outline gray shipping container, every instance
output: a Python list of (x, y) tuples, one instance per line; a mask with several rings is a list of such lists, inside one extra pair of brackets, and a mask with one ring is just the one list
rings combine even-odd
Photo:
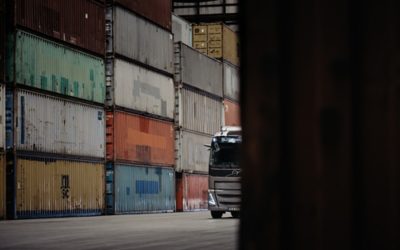
[(178, 85), (182, 83), (189, 85), (212, 94), (218, 96), (222, 97), (223, 95), (222, 63), (205, 55), (190, 47), (182, 43), (175, 43), (175, 81)]
[(212, 136), (208, 135), (193, 133), (188, 131), (182, 130), (178, 130), (176, 133), (176, 153), (177, 151), (176, 160), (176, 172), (202, 173), (208, 173), (208, 166), (210, 151), (205, 145), (211, 145)]
[(174, 35), (174, 42), (182, 42), (191, 47), (192, 47), (192, 27), (191, 23), (187, 22), (186, 20), (175, 15), (172, 15), (172, 32)]
[(117, 59), (115, 60), (114, 79), (115, 103), (118, 106), (136, 110), (168, 118), (173, 119), (174, 104), (175, 100), (173, 79), (146, 69), (142, 67)]
[[(169, 32), (161, 28), (130, 12), (119, 7), (111, 7), (107, 12), (106, 21), (111, 18), (113, 21), (113, 26), (112, 28), (114, 41), (107, 46), (107, 52), (114, 52), (121, 55), (158, 69), (168, 73), (173, 74), (173, 35)], [(113, 44), (115, 48), (110, 47)]]
[(240, 86), (239, 83), (239, 74), (238, 67), (226, 62), (225, 61), (223, 66), (224, 88), (224, 97), (235, 101), (239, 101)]

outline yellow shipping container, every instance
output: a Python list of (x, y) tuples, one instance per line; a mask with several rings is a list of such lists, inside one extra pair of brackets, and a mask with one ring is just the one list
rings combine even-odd
[(5, 161), (5, 154), (0, 154), (0, 219), (4, 219), (6, 215), (5, 213), (6, 211), (6, 170)]
[(193, 47), (202, 53), (204, 53), (211, 57), (219, 59), (223, 59), (235, 65), (239, 65), (239, 42), (238, 35), (232, 30), (227, 26), (221, 23), (215, 23), (209, 24), (194, 25), (192, 30), (193, 34)]
[(17, 218), (51, 217), (64, 216), (100, 215), (103, 211), (105, 190), (104, 167), (103, 163), (94, 163), (63, 160), (57, 160), (45, 158), (17, 158), (16, 202)]

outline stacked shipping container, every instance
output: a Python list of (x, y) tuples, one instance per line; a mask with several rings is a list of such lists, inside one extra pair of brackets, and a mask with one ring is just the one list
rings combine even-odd
[(6, 161), (5, 148), (5, 103), (6, 105), (5, 96), (5, 85), (0, 82), (0, 219), (1, 219), (5, 218), (6, 214), (6, 167), (5, 163)]
[(175, 100), (173, 78), (173, 37), (171, 33), (171, 2), (162, 0), (142, 1), (129, 1), (115, 0), (106, 10), (106, 42), (107, 114), (107, 151), (106, 196), (107, 212), (112, 214), (131, 213), (138, 213), (175, 210), (175, 180), (173, 168), (174, 164), (174, 137), (173, 116)]

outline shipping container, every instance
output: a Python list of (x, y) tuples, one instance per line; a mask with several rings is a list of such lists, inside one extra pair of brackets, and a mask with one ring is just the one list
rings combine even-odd
[(193, 25), (192, 29), (193, 31), (193, 47), (213, 58), (222, 59), (230, 62), (235, 65), (239, 65), (239, 39), (237, 34), (227, 26), (221, 23), (212, 23), (210, 24), (203, 24)]
[(173, 34), (161, 28), (130, 12), (119, 7), (111, 7), (113, 12), (107, 15), (109, 18), (113, 17), (113, 40), (111, 45), (107, 47), (107, 52), (115, 53), (172, 75), (173, 73)]
[(198, 1), (190, 1), (174, 1), (173, 6), (173, 10), (176, 15), (191, 16), (195, 19), (195, 18), (199, 19), (203, 16), (217, 15), (228, 14), (236, 14), (239, 12), (238, 1), (240, 0), (217, 0), (199, 1), (199, 4), (197, 3)]
[(5, 85), (0, 83), (0, 153), (5, 151), (6, 147), (6, 134), (5, 130), (6, 116), (6, 89)]
[(133, 11), (138, 14), (168, 30), (171, 30), (171, 20), (172, 4), (171, 0), (144, 0), (146, 1), (140, 0), (114, 0), (114, 2), (119, 4)]
[(107, 112), (106, 132), (107, 138), (107, 160), (123, 162), (129, 162), (141, 164), (171, 166), (175, 164), (174, 153), (174, 129), (173, 122), (163, 121), (124, 112), (117, 111), (115, 112)]
[(238, 67), (226, 62), (225, 61), (223, 66), (224, 90), (224, 98), (226, 98), (230, 99), (234, 101), (239, 101), (240, 86), (239, 79), (239, 71)]
[(240, 108), (239, 103), (231, 101), (227, 99), (224, 99), (224, 122), (226, 126), (239, 126), (241, 125), (240, 118)]
[(177, 192), (176, 197), (177, 197), (176, 204), (176, 211), (191, 211), (208, 210), (208, 175), (203, 175), (183, 173), (178, 177), (176, 179), (176, 188)]
[(40, 0), (15, 0), (16, 24), (18, 25), (53, 38), (59, 40), (72, 44), (103, 56), (105, 51), (104, 32), (105, 28), (104, 15), (105, 12), (104, 5), (91, 0), (60, 0), (56, 1)]
[[(92, 56), (79, 51), (23, 31), (17, 31), (15, 43), (15, 65), (9, 65), (9, 69), (15, 67), (15, 81), (16, 83), (57, 93), (103, 104), (105, 99), (105, 83), (104, 62), (101, 58)], [(14, 81), (14, 79), (10, 73), (8, 81)], [(8, 64), (13, 64), (12, 60), (9, 60)], [(12, 45), (10, 50), (14, 49)]]
[(17, 141), (16, 146), (17, 150), (41, 152), (68, 155), (74, 155), (103, 158), (105, 157), (105, 118), (104, 109), (86, 104), (76, 103), (60, 98), (24, 90), (17, 90), (17, 96), (18, 118), (16, 127), (17, 135)]
[(222, 125), (223, 115), (223, 105), (221, 99), (206, 95), (204, 92), (193, 89), (190, 89), (184, 86), (177, 89), (177, 99), (178, 101), (175, 122), (179, 128), (180, 128), (205, 134), (212, 135), (219, 131)]
[(20, 157), (17, 159), (16, 172), (16, 204), (17, 218), (51, 217), (99, 215), (104, 211), (104, 196), (105, 192), (104, 175), (104, 163), (97, 163), (60, 160), (48, 158), (38, 158)]
[(183, 130), (177, 130), (176, 133), (176, 171), (179, 172), (202, 173), (208, 173), (209, 160), (210, 154), (209, 148), (205, 145), (211, 145), (211, 141), (212, 137), (211, 135), (198, 134)]
[(174, 42), (181, 42), (191, 47), (192, 47), (192, 27), (191, 23), (187, 22), (186, 20), (175, 15), (172, 15), (172, 32), (174, 36)]
[(174, 106), (175, 102), (173, 79), (138, 66), (115, 58), (114, 66), (115, 64), (114, 75), (115, 105), (122, 107), (152, 114), (168, 118), (173, 119)]
[(190, 47), (184, 44), (180, 43), (175, 43), (175, 81), (178, 85), (182, 83), (189, 85), (212, 94), (218, 96), (222, 97), (223, 93), (222, 64), (220, 62), (202, 54)]
[[(115, 214), (136, 213), (161, 212), (173, 212), (175, 209), (175, 179), (174, 170), (171, 168), (164, 168), (147, 166), (116, 164), (114, 167), (113, 175), (114, 174), (113, 192), (115, 196), (112, 200)], [(110, 184), (107, 188), (111, 188)]]
[(6, 215), (6, 168), (5, 161), (6, 159), (5, 154), (1, 153), (0, 154), (0, 219), (5, 219)]

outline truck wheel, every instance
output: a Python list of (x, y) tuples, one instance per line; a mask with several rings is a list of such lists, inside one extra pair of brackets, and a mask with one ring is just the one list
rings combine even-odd
[(223, 214), (223, 212), (219, 211), (211, 211), (211, 214), (212, 218), (217, 219), (221, 218)]
[(240, 216), (240, 212), (234, 211), (236, 212), (231, 212), (232, 217), (235, 218), (239, 218)]

